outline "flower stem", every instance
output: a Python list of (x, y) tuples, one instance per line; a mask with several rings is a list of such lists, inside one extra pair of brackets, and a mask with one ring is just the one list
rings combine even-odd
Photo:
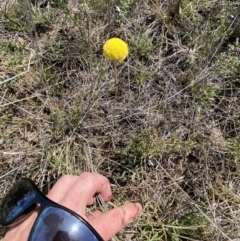
[(117, 70), (117, 64), (118, 63), (114, 62), (114, 71), (115, 85), (115, 100), (118, 94), (118, 85)]
[(116, 127), (116, 101), (118, 93), (118, 85), (117, 70), (117, 62), (114, 62), (114, 72), (115, 86), (115, 90), (114, 105), (114, 123)]

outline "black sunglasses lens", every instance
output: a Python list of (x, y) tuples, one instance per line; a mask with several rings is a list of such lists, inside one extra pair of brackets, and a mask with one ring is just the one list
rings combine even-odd
[(33, 241), (82, 241), (84, 240), (91, 241), (103, 240), (99, 238), (93, 232), (90, 227), (86, 226), (89, 224), (85, 224), (85, 221), (78, 218), (72, 214), (61, 208), (57, 207), (50, 206), (43, 211), (38, 218), (31, 232), (30, 239), (28, 240)]
[(28, 217), (27, 213), (31, 213), (31, 211), (35, 208), (35, 204), (33, 202), (34, 199), (36, 194), (35, 185), (28, 179), (23, 179), (13, 187), (3, 199), (0, 205), (0, 224), (4, 226), (8, 226), (16, 224), (16, 219), (18, 223), (27, 217)]

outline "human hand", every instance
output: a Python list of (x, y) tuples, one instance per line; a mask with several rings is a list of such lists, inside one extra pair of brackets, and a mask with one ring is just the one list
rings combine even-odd
[[(138, 203), (128, 203), (122, 206), (103, 213), (100, 211), (95, 211), (90, 214), (86, 215), (86, 206), (94, 204), (94, 194), (100, 194), (104, 201), (109, 201), (112, 197), (109, 180), (105, 177), (99, 174), (86, 172), (78, 176), (65, 175), (61, 177), (49, 192), (47, 196), (48, 198), (57, 203), (70, 209), (81, 216), (91, 224), (104, 240), (108, 240), (128, 224), (135, 219), (142, 209), (141, 205)], [(11, 228), (4, 237), (3, 241), (27, 241), (33, 224), (37, 216), (38, 208), (35, 211), (31, 216), (21, 223)]]

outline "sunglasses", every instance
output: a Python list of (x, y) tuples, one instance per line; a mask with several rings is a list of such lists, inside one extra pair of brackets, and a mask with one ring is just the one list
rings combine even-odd
[(69, 209), (54, 202), (41, 193), (41, 192), (31, 179), (24, 178), (11, 189), (3, 199), (0, 205), (0, 225), (7, 227), (16, 225), (29, 217), (36, 207), (40, 205), (38, 215), (31, 230), (28, 241), (100, 241), (104, 241), (101, 237), (87, 221), (77, 214)]

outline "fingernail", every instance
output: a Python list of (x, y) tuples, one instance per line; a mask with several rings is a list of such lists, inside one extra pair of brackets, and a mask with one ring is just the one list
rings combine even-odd
[(136, 220), (136, 219), (142, 210), (142, 205), (139, 203), (134, 203), (134, 205), (137, 209), (137, 213), (136, 213), (134, 218), (133, 216), (130, 220), (130, 223)]
[(136, 203), (134, 204), (135, 206), (138, 210), (138, 215), (142, 210), (143, 209), (141, 204), (140, 203)]

